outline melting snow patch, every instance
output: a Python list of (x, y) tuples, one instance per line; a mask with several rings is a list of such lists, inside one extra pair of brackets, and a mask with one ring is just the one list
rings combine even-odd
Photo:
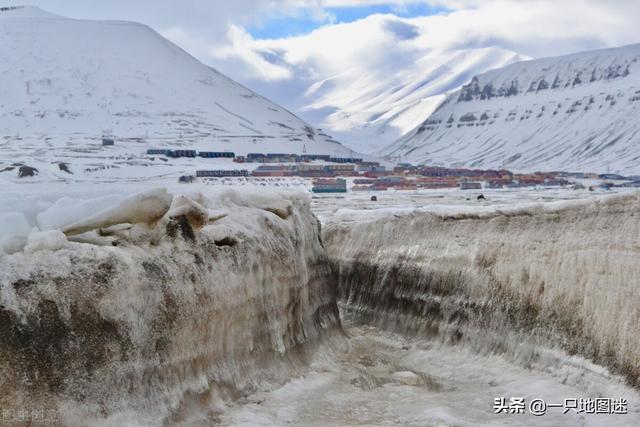
[(24, 246), (26, 238), (31, 231), (31, 227), (24, 214), (17, 212), (0, 212), (0, 252), (13, 253), (21, 250)]
[(103, 197), (85, 200), (67, 197), (64, 197), (56, 201), (51, 207), (37, 215), (37, 223), (40, 229), (44, 230), (59, 229), (65, 226), (79, 221), (116, 204), (123, 198), (121, 195), (112, 195)]
[(29, 235), (25, 249), (25, 252), (30, 253), (47, 250), (52, 251), (59, 250), (65, 247), (68, 242), (65, 235), (59, 230), (48, 230), (50, 231), (37, 232)]

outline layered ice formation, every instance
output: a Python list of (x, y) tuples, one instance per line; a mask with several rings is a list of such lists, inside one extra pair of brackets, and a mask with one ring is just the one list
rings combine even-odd
[[(638, 360), (640, 353), (635, 329), (639, 319), (637, 245), (640, 230), (637, 192), (535, 204), (540, 195), (517, 193), (519, 202), (506, 202), (497, 192), (488, 194), (490, 201), (474, 205), (455, 193), (444, 199), (430, 195), (411, 209), (399, 195), (383, 197), (377, 208), (360, 201), (315, 200), (324, 221), (323, 233), (305, 195), (250, 187), (192, 186), (149, 189), (144, 185), (120, 185), (100, 194), (87, 185), (63, 196), (54, 186), (47, 195), (30, 194), (32, 187), (22, 187), (22, 204), (16, 193), (2, 195), (0, 210), (0, 408), (51, 408), (59, 425), (83, 426), (228, 425), (456, 425), (625, 426), (639, 423)], [(492, 402), (499, 396), (518, 396), (558, 404), (569, 398), (626, 398), (628, 415), (567, 414), (550, 408), (546, 416), (493, 413)]]
[(58, 421), (65, 425), (153, 425), (215, 421), (227, 401), (239, 398), (265, 381), (278, 382), (295, 374), (318, 342), (342, 338), (331, 270), (319, 236), (319, 223), (311, 212), (306, 196), (287, 193), (251, 192), (245, 188), (242, 193), (229, 189), (189, 195), (171, 194), (162, 188), (125, 197), (105, 196), (90, 200), (68, 198), (33, 211), (3, 213), (8, 225), (2, 232), (4, 243), (0, 261), (0, 408), (53, 408), (59, 416)]
[(375, 215), (350, 211), (338, 212), (324, 228), (323, 238), (339, 276), (339, 302), (347, 321), (373, 325), (407, 334), (432, 337), (447, 344), (461, 344), (473, 349), (514, 358), (526, 366), (540, 357), (539, 346), (556, 348), (588, 358), (625, 376), (631, 384), (640, 385), (640, 340), (636, 331), (640, 320), (640, 265), (637, 261), (640, 253), (640, 194), (633, 193), (585, 201), (481, 211), (388, 211)]

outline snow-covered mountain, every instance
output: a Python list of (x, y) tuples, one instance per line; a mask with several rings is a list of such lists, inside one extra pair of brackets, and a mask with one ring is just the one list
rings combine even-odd
[(379, 69), (352, 69), (330, 78), (317, 82), (304, 95), (303, 106), (299, 108), (303, 116), (325, 127), (337, 138), (359, 151), (368, 152), (376, 151), (390, 144), (419, 125), (439, 105), (449, 92), (458, 89), (474, 75), (526, 59), (515, 52), (495, 47), (482, 48), (429, 50), (426, 54), (415, 61), (386, 64)]
[(577, 170), (640, 173), (640, 44), (622, 47), (585, 52), (560, 57), (521, 62), (476, 76), (461, 89), (451, 94), (420, 126), (380, 152), (389, 157), (438, 165), (486, 168), (507, 168), (517, 170)]
[(305, 147), (308, 153), (349, 153), (347, 149), (294, 115), (203, 64), (146, 26), (129, 22), (76, 20), (54, 15), (34, 7), (0, 8), (0, 135), (5, 145), (12, 141), (57, 141), (64, 145), (101, 137), (104, 130), (112, 131), (117, 138), (157, 145), (179, 145), (202, 149), (232, 150), (238, 152), (301, 152)]

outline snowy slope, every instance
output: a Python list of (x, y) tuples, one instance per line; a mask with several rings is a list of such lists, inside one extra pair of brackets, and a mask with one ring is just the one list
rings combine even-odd
[(561, 57), (522, 62), (476, 76), (460, 90), (450, 95), (423, 124), (382, 151), (384, 156), (439, 165), (491, 168), (508, 168), (516, 170), (585, 170), (589, 171), (635, 173), (640, 172), (640, 142), (638, 135), (640, 128), (640, 44), (625, 47), (584, 52)]
[(18, 143), (35, 142), (45, 148), (44, 139), (55, 146), (80, 145), (84, 142), (100, 138), (104, 130), (111, 130), (117, 138), (135, 140), (136, 152), (146, 149), (137, 142), (148, 142), (150, 146), (186, 146), (203, 149), (232, 150), (239, 152), (301, 152), (305, 147), (309, 153), (348, 153), (347, 149), (311, 127), (299, 118), (201, 63), (148, 27), (130, 22), (76, 20), (54, 15), (33, 7), (0, 11), (0, 134), (2, 147)]
[(333, 77), (314, 84), (305, 94), (304, 105), (301, 109), (303, 116), (320, 123), (341, 141), (359, 151), (372, 152), (381, 149), (415, 128), (442, 102), (448, 92), (458, 89), (474, 75), (492, 69), (501, 67), (525, 58), (514, 52), (495, 47), (474, 49), (438, 49), (430, 50), (417, 60), (408, 62), (399, 61), (394, 64), (386, 64), (378, 69), (352, 69)]

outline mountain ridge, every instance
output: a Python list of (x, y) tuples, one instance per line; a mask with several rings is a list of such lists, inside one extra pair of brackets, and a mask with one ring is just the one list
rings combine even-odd
[(476, 73), (502, 66), (526, 58), (515, 52), (495, 47), (436, 51), (428, 52), (410, 67), (401, 69), (390, 75), (384, 76), (362, 74), (361, 70), (349, 70), (316, 82), (308, 88), (301, 107), (297, 108), (303, 116), (320, 123), (348, 145), (359, 151), (377, 151), (415, 128), (430, 114), (446, 95), (460, 86)]
[(122, 138), (142, 138), (152, 141), (172, 140), (180, 145), (219, 150), (270, 152), (275, 151), (300, 152), (304, 151), (333, 154), (348, 153), (348, 149), (289, 111), (275, 104), (200, 61), (144, 24), (125, 21), (99, 21), (72, 19), (52, 14), (39, 8), (29, 6), (0, 11), (0, 28), (4, 34), (3, 44), (0, 48), (0, 63), (12, 64), (0, 72), (0, 131), (6, 141), (18, 137), (63, 139), (83, 135), (94, 138), (107, 129)]
[(505, 67), (474, 76), (470, 82), (448, 96), (421, 125), (380, 152), (389, 158), (399, 158), (441, 166), (495, 168), (508, 168), (516, 170), (564, 170), (639, 173), (640, 145), (639, 134), (640, 102), (640, 43), (616, 48), (609, 48), (514, 63)]

